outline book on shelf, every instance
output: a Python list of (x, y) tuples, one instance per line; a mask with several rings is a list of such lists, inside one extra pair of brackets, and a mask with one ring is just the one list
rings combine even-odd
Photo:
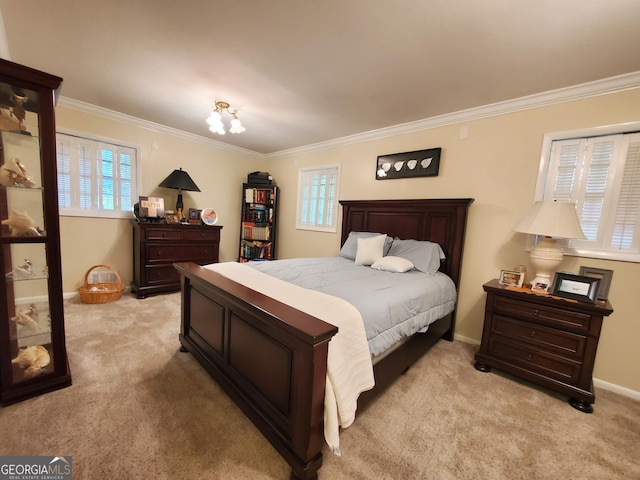
[(265, 204), (272, 203), (274, 199), (273, 191), (272, 189), (250, 188), (245, 188), (245, 203), (254, 204)]

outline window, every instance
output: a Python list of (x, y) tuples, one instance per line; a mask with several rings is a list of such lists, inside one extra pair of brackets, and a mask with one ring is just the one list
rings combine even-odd
[(339, 165), (305, 168), (299, 170), (297, 211), (296, 218), (296, 228), (300, 229), (331, 232), (337, 232), (338, 193), (339, 177)]
[(581, 256), (640, 262), (640, 132), (638, 123), (617, 128), (607, 127), (604, 131), (578, 132), (582, 135), (552, 134), (545, 137), (540, 171), (536, 193), (536, 200), (553, 200), (574, 202), (586, 240), (565, 241), (566, 253)]
[(134, 148), (57, 132), (58, 203), (61, 215), (118, 218), (130, 218), (137, 194), (136, 174), (137, 170), (137, 150)]

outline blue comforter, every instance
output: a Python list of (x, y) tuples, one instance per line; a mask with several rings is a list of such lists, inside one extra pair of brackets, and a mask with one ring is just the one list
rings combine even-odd
[(355, 265), (354, 261), (341, 257), (280, 260), (269, 262), (249, 262), (248, 265), (267, 274), (302, 287), (318, 291), (344, 299), (357, 308), (363, 318), (370, 351), (373, 358), (384, 352), (400, 340), (426, 328), (431, 323), (453, 311), (456, 299), (456, 291), (452, 279), (441, 273), (430, 275), (414, 270), (404, 273), (396, 273), (379, 271), (366, 266)]

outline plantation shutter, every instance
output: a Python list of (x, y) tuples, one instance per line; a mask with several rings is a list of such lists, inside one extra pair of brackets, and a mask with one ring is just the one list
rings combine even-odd
[(57, 133), (57, 159), (60, 214), (65, 215), (116, 218), (128, 218), (136, 199), (136, 170), (137, 152), (135, 148), (66, 134)]
[(57, 142), (57, 173), (58, 195), (58, 202), (59, 208), (71, 208), (72, 204), (71, 191), (71, 146), (68, 140), (59, 140)]
[(619, 250), (639, 251), (640, 235), (636, 235), (637, 229), (640, 224), (640, 134), (625, 135), (626, 157), (621, 183), (619, 189), (618, 201), (615, 212), (610, 246)]
[(297, 215), (296, 228), (332, 231), (336, 231), (336, 211), (338, 176), (338, 166), (332, 166), (323, 168), (307, 169), (301, 169), (299, 173), (298, 211)]
[(567, 243), (574, 249), (598, 249), (606, 251), (626, 251), (632, 253), (640, 251), (637, 230), (640, 220), (640, 134), (635, 133), (573, 139), (559, 140), (552, 142), (547, 185), (544, 192), (543, 200), (567, 201), (575, 203), (580, 221), (586, 240), (575, 239)]

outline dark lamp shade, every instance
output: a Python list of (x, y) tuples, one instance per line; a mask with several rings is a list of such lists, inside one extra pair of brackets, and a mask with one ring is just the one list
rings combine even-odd
[(169, 188), (188, 191), (195, 191), (200, 192), (200, 190), (195, 183), (191, 178), (188, 173), (180, 168), (179, 170), (175, 170), (159, 184), (159, 187)]

